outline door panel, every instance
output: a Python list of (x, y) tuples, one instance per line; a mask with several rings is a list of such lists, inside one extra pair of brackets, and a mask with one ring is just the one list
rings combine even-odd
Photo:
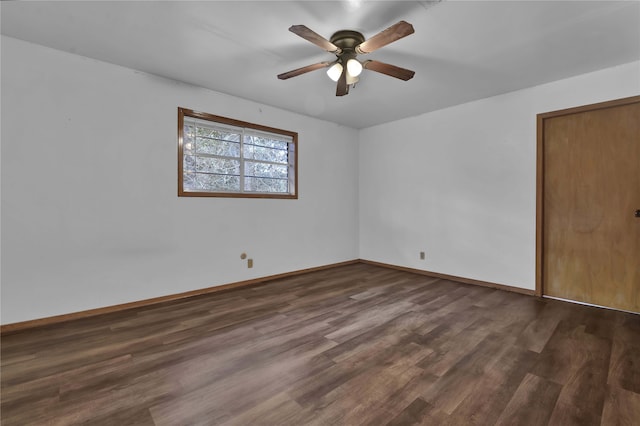
[(543, 153), (544, 174), (542, 282), (544, 294), (551, 296), (640, 313), (640, 218), (634, 217), (635, 210), (640, 208), (640, 102), (628, 104), (549, 117), (544, 120)]

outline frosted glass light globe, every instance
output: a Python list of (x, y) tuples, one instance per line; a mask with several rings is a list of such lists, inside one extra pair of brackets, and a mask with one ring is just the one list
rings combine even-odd
[(352, 58), (347, 61), (347, 70), (349, 74), (353, 77), (355, 77), (359, 76), (362, 71), (363, 68), (361, 63), (357, 60)]
[(335, 82), (337, 82), (340, 77), (342, 73), (343, 69), (342, 65), (340, 63), (336, 63), (330, 67), (327, 71), (327, 75)]

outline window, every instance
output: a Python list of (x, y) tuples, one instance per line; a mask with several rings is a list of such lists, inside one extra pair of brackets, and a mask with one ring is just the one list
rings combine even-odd
[(265, 198), (297, 198), (297, 133), (245, 122), (182, 108), (178, 108), (178, 196), (242, 197)]

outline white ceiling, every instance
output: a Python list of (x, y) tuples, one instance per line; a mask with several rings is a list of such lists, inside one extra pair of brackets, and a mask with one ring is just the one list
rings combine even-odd
[[(357, 128), (365, 127), (640, 59), (640, 1), (627, 1), (359, 1), (199, 1), (128, 2), (92, 1), (1, 2), (1, 32), (8, 36), (201, 86), (225, 93)], [(415, 33), (366, 56), (374, 59), (414, 70), (416, 77), (406, 82), (365, 70), (357, 86), (345, 97), (335, 97), (335, 84), (320, 70), (282, 81), (276, 78), (277, 74), (310, 64), (335, 59), (332, 55), (288, 31), (290, 25), (303, 24), (327, 38), (340, 28), (361, 31), (368, 38), (400, 20), (413, 24)]]

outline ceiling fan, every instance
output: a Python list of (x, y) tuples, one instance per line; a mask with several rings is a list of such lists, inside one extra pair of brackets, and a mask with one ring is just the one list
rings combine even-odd
[(357, 55), (367, 54), (413, 33), (414, 29), (412, 25), (404, 21), (400, 21), (365, 41), (364, 37), (360, 32), (349, 30), (342, 30), (332, 34), (330, 41), (303, 25), (294, 25), (289, 28), (290, 31), (325, 50), (336, 55), (337, 59), (333, 61), (326, 61), (310, 65), (280, 74), (276, 77), (283, 80), (319, 69), (329, 67), (327, 74), (332, 80), (337, 82), (336, 96), (343, 96), (349, 93), (349, 87), (356, 83), (362, 70), (367, 69), (397, 78), (406, 81), (412, 78), (416, 72), (407, 69), (373, 60), (366, 60), (362, 62), (356, 59)]

